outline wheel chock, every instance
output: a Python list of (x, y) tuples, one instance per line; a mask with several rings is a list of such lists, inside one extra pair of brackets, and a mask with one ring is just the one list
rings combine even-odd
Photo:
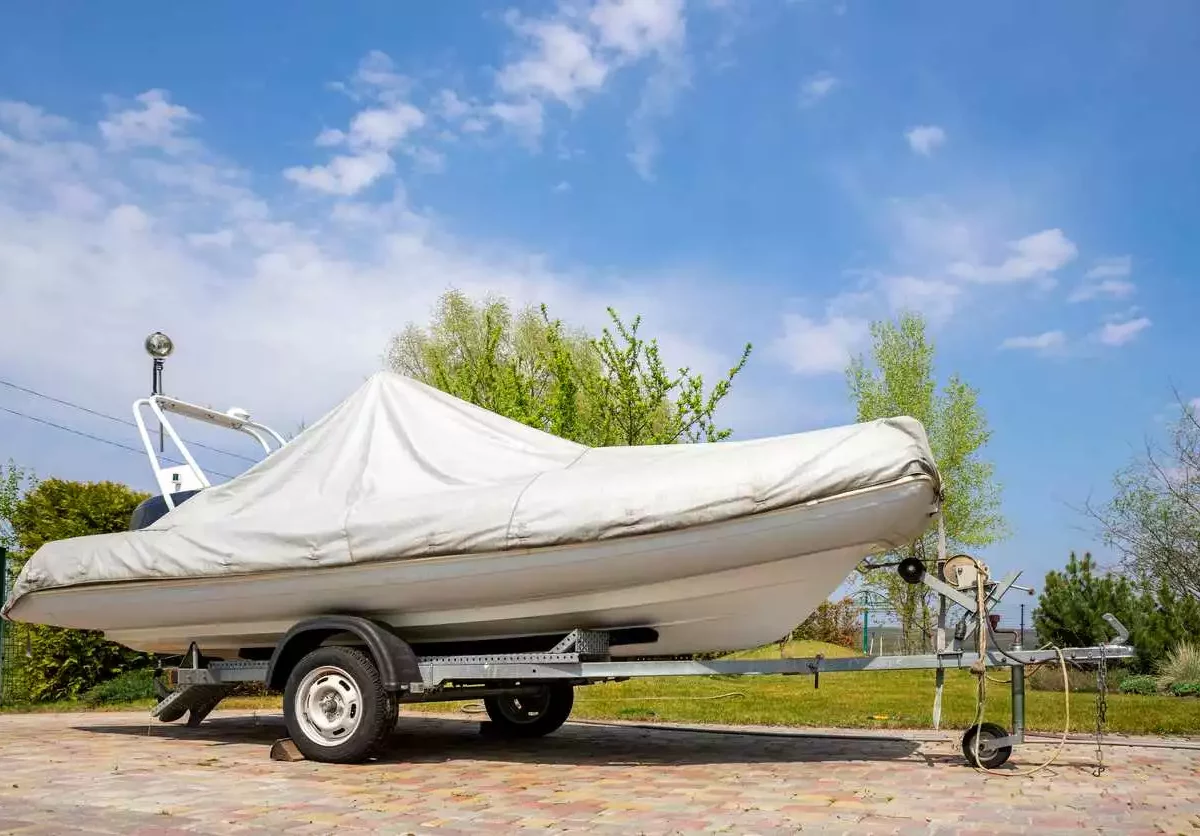
[(276, 761), (293, 762), (305, 760), (304, 756), (299, 750), (290, 738), (283, 738), (275, 741), (272, 745), (270, 752), (270, 758)]

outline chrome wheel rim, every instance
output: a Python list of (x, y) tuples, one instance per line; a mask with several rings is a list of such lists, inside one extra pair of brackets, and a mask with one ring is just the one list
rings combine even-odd
[(294, 701), (295, 714), (306, 737), (316, 744), (324, 746), (336, 746), (351, 738), (361, 723), (363, 710), (361, 691), (351, 676), (344, 670), (335, 666), (321, 666), (308, 673), (299, 684)]
[(510, 722), (517, 725), (533, 724), (544, 715), (549, 706), (551, 690), (544, 688), (531, 694), (500, 695), (497, 699), (497, 706), (505, 719)]

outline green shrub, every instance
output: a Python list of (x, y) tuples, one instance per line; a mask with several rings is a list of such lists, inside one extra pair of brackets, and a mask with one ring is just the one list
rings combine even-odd
[(1176, 696), (1184, 697), (1185, 696), (1191, 696), (1200, 697), (1200, 681), (1177, 681), (1172, 684), (1170, 688), (1170, 693)]
[(124, 672), (89, 689), (83, 696), (83, 701), (90, 706), (130, 702), (155, 698), (153, 684), (153, 669), (144, 668)]
[(1121, 681), (1118, 690), (1122, 693), (1129, 694), (1152, 695), (1158, 693), (1158, 679), (1151, 675), (1142, 674), (1128, 677)]
[[(77, 698), (121, 672), (151, 665), (150, 657), (105, 640), (103, 633), (24, 623), (6, 637), (18, 640), (20, 649), (5, 672), (16, 684), (5, 684), (5, 699), (21, 702), (52, 701)], [(8, 518), (18, 550), (10, 555), (11, 569), (16, 570), (45, 543), (68, 538), (125, 531), (134, 508), (148, 495), (113, 482), (84, 483), (52, 478), (37, 483), (9, 507), (0, 509)]]
[(1166, 691), (1170, 690), (1174, 684), (1200, 682), (1200, 647), (1187, 642), (1183, 642), (1176, 646), (1159, 665), (1157, 670), (1159, 689)]

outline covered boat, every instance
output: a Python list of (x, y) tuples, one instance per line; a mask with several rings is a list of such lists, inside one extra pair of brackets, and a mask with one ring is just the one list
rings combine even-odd
[(779, 639), (836, 590), (863, 557), (919, 537), (938, 511), (939, 477), (922, 424), (902, 417), (755, 440), (655, 446), (591, 448), (527, 427), (400, 375), (380, 371), (325, 417), (234, 480), (203, 489), (142, 529), (48, 542), (27, 561), (3, 613), (13, 620), (95, 630), (132, 649), (178, 655), (194, 641), (209, 657), (262, 659), (294, 623), (324, 613), (360, 614), (386, 623), (418, 650), (560, 635), (576, 628), (611, 632), (614, 658), (743, 649)]

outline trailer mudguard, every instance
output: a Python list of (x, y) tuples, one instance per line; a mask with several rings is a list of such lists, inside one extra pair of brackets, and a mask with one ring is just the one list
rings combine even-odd
[(394, 634), (386, 624), (359, 616), (343, 615), (328, 615), (306, 619), (294, 625), (277, 644), (270, 659), (266, 683), (271, 690), (283, 690), (293, 668), (306, 655), (334, 636), (348, 633), (360, 639), (378, 667), (384, 689), (393, 693), (407, 689), (411, 683), (422, 681), (416, 655), (408, 644)]

